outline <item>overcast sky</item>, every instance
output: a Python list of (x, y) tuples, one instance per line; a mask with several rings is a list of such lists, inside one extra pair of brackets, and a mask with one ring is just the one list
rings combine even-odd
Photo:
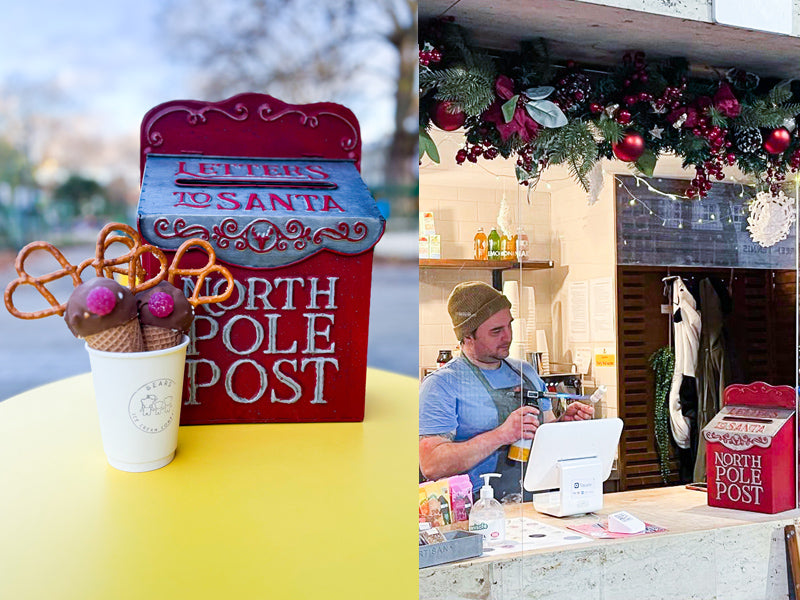
[[(102, 131), (107, 138), (127, 138), (129, 146), (137, 146), (140, 121), (149, 109), (165, 101), (195, 97), (186, 68), (169, 57), (169, 45), (158, 37), (162, 33), (156, 23), (164, 2), (157, 0), (0, 0), (0, 101), (4, 93), (14, 95), (21, 87), (52, 85), (60, 92), (60, 101), (46, 104), (45, 109), (68, 117), (80, 131)], [(391, 114), (385, 104), (373, 114), (366, 114), (357, 107), (351, 106), (361, 122), (364, 141), (368, 143), (387, 133), (386, 125), (391, 122)], [(138, 177), (138, 165), (124, 168), (133, 170), (132, 177)], [(125, 155), (136, 159), (130, 147)]]
[(166, 46), (156, 38), (155, 19), (159, 10), (159, 0), (83, 0), (76, 2), (53, 0), (0, 0), (0, 82), (55, 82), (65, 95), (71, 110), (95, 116), (103, 128), (112, 134), (135, 133), (142, 117), (151, 107), (161, 102), (186, 96), (188, 87), (177, 67), (165, 58)]

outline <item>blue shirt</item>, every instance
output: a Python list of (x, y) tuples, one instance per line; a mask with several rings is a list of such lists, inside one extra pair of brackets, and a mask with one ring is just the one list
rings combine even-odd
[[(428, 375), (421, 383), (419, 395), (419, 435), (440, 435), (455, 434), (454, 441), (465, 441), (499, 426), (497, 410), (491, 397), (463, 357), (459, 357)], [(498, 389), (521, 385), (520, 371), (541, 391), (545, 390), (544, 383), (529, 363), (509, 358), (497, 369), (481, 371), (493, 389)], [(495, 471), (500, 450), (493, 453), (468, 471), (474, 490), (482, 486), (481, 474)], [(541, 410), (551, 410), (551, 402), (543, 397), (540, 402)]]

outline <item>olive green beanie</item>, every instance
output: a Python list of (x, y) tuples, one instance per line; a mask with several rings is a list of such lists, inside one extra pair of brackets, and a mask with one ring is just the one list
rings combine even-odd
[(475, 281), (459, 283), (452, 291), (448, 299), (448, 309), (453, 325), (456, 337), (460, 342), (466, 336), (474, 332), (482, 323), (501, 310), (511, 308), (511, 302), (501, 293), (486, 283)]

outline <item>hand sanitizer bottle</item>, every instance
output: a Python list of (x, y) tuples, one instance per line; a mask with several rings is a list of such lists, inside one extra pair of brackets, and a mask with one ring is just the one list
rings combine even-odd
[(480, 533), (484, 536), (484, 544), (495, 544), (505, 541), (505, 515), (503, 507), (494, 497), (493, 489), (489, 483), (491, 477), (498, 477), (502, 475), (495, 473), (488, 473), (480, 476), (485, 480), (480, 492), (480, 498), (474, 505), (469, 515), (469, 531)]

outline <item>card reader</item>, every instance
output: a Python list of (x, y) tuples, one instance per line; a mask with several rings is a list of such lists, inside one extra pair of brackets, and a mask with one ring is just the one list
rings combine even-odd
[(610, 532), (631, 534), (640, 533), (645, 531), (645, 525), (643, 522), (626, 511), (620, 511), (615, 513), (610, 514), (608, 518), (608, 529)]

